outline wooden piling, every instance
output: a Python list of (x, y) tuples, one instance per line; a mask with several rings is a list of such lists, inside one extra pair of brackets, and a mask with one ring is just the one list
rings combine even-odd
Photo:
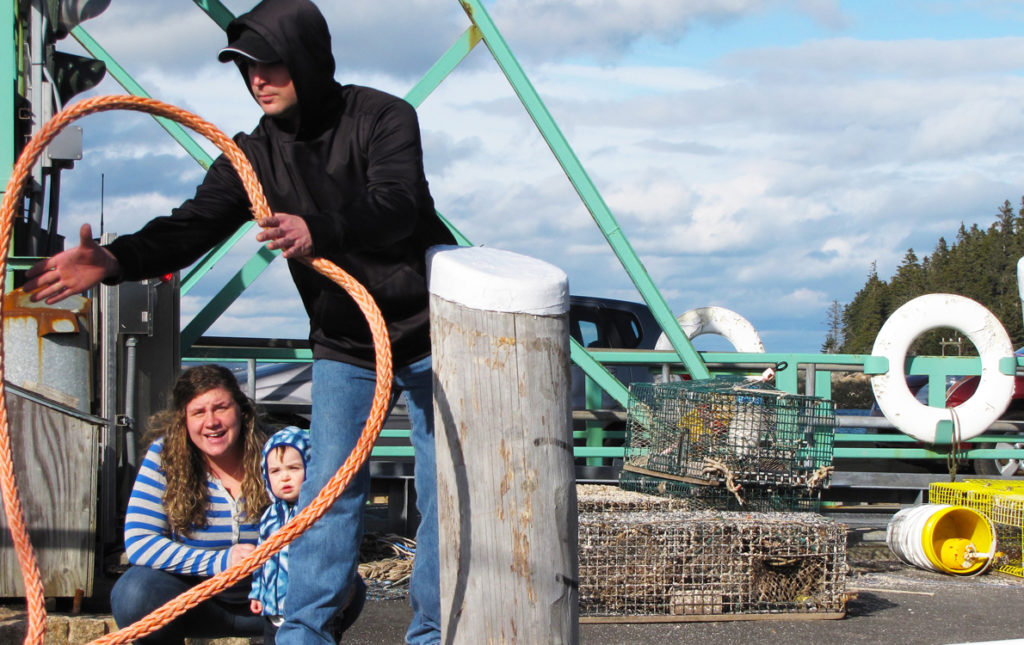
[(489, 248), (438, 247), (430, 251), (430, 312), (433, 355), (443, 644), (525, 643), (572, 644), (578, 643), (577, 526), (569, 392), (568, 285), (565, 273), (551, 265), (525, 256)]

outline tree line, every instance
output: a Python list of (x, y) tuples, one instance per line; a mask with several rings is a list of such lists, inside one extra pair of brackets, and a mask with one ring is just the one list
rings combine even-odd
[[(1024, 325), (1017, 283), (1017, 262), (1024, 254), (1024, 197), (1016, 212), (1007, 200), (999, 209), (994, 222), (985, 230), (974, 224), (968, 228), (961, 224), (953, 245), (941, 237), (931, 255), (919, 259), (913, 249), (909, 249), (889, 282), (879, 278), (876, 263), (872, 263), (866, 283), (845, 306), (834, 300), (827, 312), (827, 335), (821, 350), (827, 353), (869, 354), (881, 326), (898, 307), (917, 296), (929, 293), (951, 293), (966, 296), (981, 303), (1001, 321), (1016, 348), (1024, 342)], [(937, 329), (922, 335), (911, 348), (911, 352), (921, 355), (937, 355), (976, 354), (974, 346), (953, 329)]]

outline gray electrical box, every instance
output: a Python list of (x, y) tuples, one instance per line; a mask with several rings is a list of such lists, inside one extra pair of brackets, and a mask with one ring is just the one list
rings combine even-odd
[(59, 161), (73, 161), (82, 159), (83, 149), (83, 135), (81, 127), (75, 126), (68, 126), (55, 136), (47, 146), (46, 151), (47, 156), (50, 160)]
[[(154, 335), (154, 322), (157, 307), (159, 303), (158, 290), (161, 285), (161, 281), (157, 279), (151, 279), (139, 282), (126, 282), (118, 285), (118, 333), (126, 334), (150, 336)], [(165, 298), (170, 296), (166, 293)]]
[[(167, 405), (170, 392), (180, 369), (179, 324), (179, 279), (176, 273), (169, 280), (151, 279), (139, 282), (122, 283), (114, 288), (116, 294), (111, 303), (116, 313), (116, 338), (118, 373), (118, 388), (121, 392), (118, 413), (132, 411), (137, 430), (144, 431), (149, 416)], [(130, 403), (124, 400), (124, 388), (127, 382), (133, 382), (134, 400)], [(134, 370), (130, 379), (126, 370)]]

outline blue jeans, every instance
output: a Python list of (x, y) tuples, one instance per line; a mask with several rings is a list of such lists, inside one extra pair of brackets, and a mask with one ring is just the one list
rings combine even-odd
[[(180, 645), (185, 637), (207, 638), (233, 636), (257, 636), (263, 633), (263, 619), (250, 612), (248, 594), (251, 581), (247, 578), (234, 586), (192, 608), (166, 626), (135, 642), (141, 644), (171, 644)], [(180, 575), (144, 566), (132, 566), (118, 578), (111, 592), (111, 610), (117, 625), (122, 628), (134, 623), (172, 599), (208, 578)]]
[[(370, 483), (368, 466), (364, 466), (327, 513), (289, 546), (290, 583), (285, 603), (285, 619), (276, 636), (281, 645), (319, 643), (334, 644), (327, 625), (344, 603), (357, 573), (359, 547), (363, 536), (363, 514)], [(415, 457), (415, 482), (418, 509), (421, 519), (416, 538), (416, 554), (410, 585), (410, 599), (414, 614), (405, 639), (412, 645), (431, 645), (440, 641), (440, 615), (435, 460), (431, 361), (429, 357), (395, 370), (392, 405), (403, 390), (407, 396)], [(313, 366), (311, 439), (311, 456), (298, 504), (305, 508), (344, 462), (359, 439), (370, 410), (375, 383), (375, 371), (336, 361), (316, 360)]]

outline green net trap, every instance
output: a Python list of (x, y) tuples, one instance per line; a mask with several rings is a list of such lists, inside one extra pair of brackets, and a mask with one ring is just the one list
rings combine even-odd
[(788, 393), (738, 378), (658, 383), (636, 383), (631, 386), (627, 420), (627, 440), (624, 470), (697, 484), (724, 484), (730, 489), (736, 486), (800, 486), (819, 488), (827, 485), (831, 471), (836, 421), (833, 403), (825, 399)]

